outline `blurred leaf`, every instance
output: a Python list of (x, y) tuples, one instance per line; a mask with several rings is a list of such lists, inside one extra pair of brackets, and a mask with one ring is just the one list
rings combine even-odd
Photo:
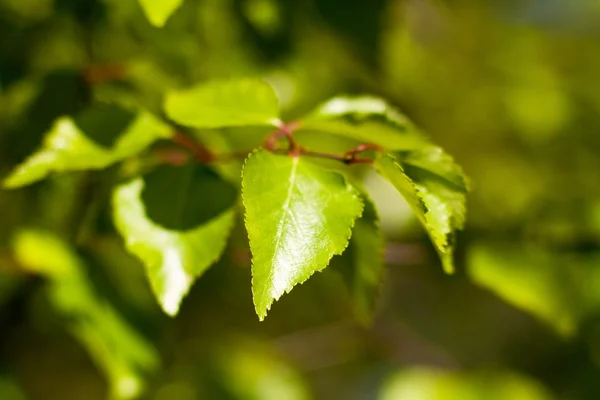
[(380, 229), (379, 220), (375, 206), (369, 198), (363, 195), (365, 207), (362, 216), (356, 220), (348, 248), (344, 254), (347, 258), (341, 263), (340, 268), (350, 289), (357, 318), (364, 325), (369, 325), (373, 318), (376, 303), (384, 272), (384, 239)]
[(137, 258), (129, 253), (123, 245), (120, 237), (116, 235), (108, 237), (95, 238), (92, 249), (94, 258), (102, 268), (111, 284), (119, 294), (120, 298), (127, 299), (127, 305), (143, 313), (156, 315), (156, 300), (152, 291), (148, 284), (148, 280), (145, 269), (141, 268)]
[(279, 3), (273, 0), (247, 0), (242, 3), (242, 10), (245, 16), (253, 27), (264, 36), (274, 36), (277, 32), (281, 30), (284, 23), (282, 19), (282, 10), (283, 6)]
[(127, 399), (136, 397), (142, 392), (144, 384), (143, 379), (145, 375), (153, 372), (158, 366), (158, 356), (154, 348), (126, 323), (114, 308), (94, 292), (93, 286), (85, 275), (82, 263), (69, 247), (59, 239), (48, 233), (30, 230), (21, 232), (15, 237), (14, 248), (16, 257), (19, 263), (32, 272), (42, 275), (50, 281), (50, 295), (53, 306), (68, 322), (69, 329), (87, 349), (93, 359), (109, 380), (114, 398)]
[(175, 231), (185, 231), (194, 229), (199, 226), (226, 212), (234, 206), (238, 196), (238, 190), (230, 183), (225, 181), (209, 168), (203, 165), (191, 164), (180, 167), (170, 166), (163, 166), (144, 176), (144, 189), (142, 193), (142, 198), (148, 217), (157, 224), (167, 229)]
[(383, 387), (379, 395), (379, 400), (394, 400), (398, 399), (417, 400), (475, 400), (479, 399), (494, 400), (549, 400), (553, 397), (542, 385), (526, 377), (507, 372), (491, 372), (465, 373), (449, 372), (419, 368), (413, 368), (398, 373), (392, 376)]
[(212, 128), (238, 126), (279, 125), (279, 109), (277, 96), (269, 84), (261, 80), (249, 79), (211, 82), (199, 85), (189, 89), (174, 91), (167, 94), (165, 101), (165, 109), (168, 116), (176, 122), (183, 125), (199, 128)]
[(468, 252), (468, 273), (476, 283), (493, 291), (508, 302), (533, 314), (550, 324), (560, 333), (566, 336), (573, 335), (581, 318), (587, 314), (596, 311), (600, 305), (600, 297), (597, 293), (600, 286), (600, 272), (597, 268), (598, 257), (582, 260), (533, 249), (525, 249), (521, 247), (480, 245), (475, 245)]
[(0, 398), (10, 400), (26, 400), (26, 397), (20, 387), (15, 384), (12, 380), (10, 380), (3, 376), (0, 376)]
[(164, 26), (169, 17), (180, 7), (184, 0), (139, 0), (141, 6), (150, 22), (155, 26), (160, 27)]
[(302, 119), (300, 129), (311, 130), (342, 136), (366, 143), (373, 143), (391, 150), (401, 150), (416, 149), (431, 145), (428, 138), (418, 131), (416, 127), (402, 114), (383, 100), (375, 97), (367, 96), (360, 97), (336, 97), (319, 106), (314, 112)]
[(296, 285), (305, 281), (315, 272), (325, 268), (333, 255), (342, 253), (347, 246), (355, 220), (361, 214), (363, 206), (358, 191), (346, 181), (342, 175), (318, 167), (300, 157), (289, 157), (272, 154), (260, 149), (249, 157), (244, 167), (242, 183), (244, 204), (246, 211), (245, 219), (252, 253), (253, 291), (255, 308), (260, 320), (264, 319), (273, 302)]
[(572, 106), (568, 97), (558, 88), (533, 86), (528, 82), (506, 90), (505, 99), (506, 109), (512, 119), (515, 126), (521, 135), (535, 143), (540, 142), (556, 136), (561, 132), (568, 123), (573, 113)]
[(218, 349), (217, 358), (219, 372), (221, 372), (224, 386), (239, 400), (306, 400), (310, 398), (302, 378), (299, 373), (271, 348), (251, 341), (236, 341)]
[(448, 273), (452, 273), (454, 269), (453, 259), (454, 243), (456, 231), (463, 228), (465, 220), (466, 206), (466, 187), (456, 187), (436, 174), (420, 169), (412, 169), (410, 177), (408, 174), (409, 170), (402, 167), (396, 158), (389, 154), (378, 155), (375, 161), (375, 167), (381, 175), (392, 183), (405, 198), (425, 228), (432, 240), (440, 256), (444, 269)]
[[(128, 116), (126, 111), (113, 107), (105, 107), (97, 110), (92, 110), (83, 114), (78, 118), (62, 117), (57, 120), (46, 136), (42, 148), (32, 155), (16, 168), (4, 182), (4, 188), (15, 188), (23, 186), (44, 178), (52, 172), (72, 171), (90, 169), (101, 169), (138, 153), (157, 140), (169, 138), (171, 134), (171, 128), (149, 113), (142, 112), (135, 116)], [(118, 137), (113, 146), (109, 148), (102, 146), (101, 142), (112, 141)], [(91, 134), (90, 138), (84, 129), (88, 129)], [(94, 142), (94, 136), (100, 143)]]
[(204, 166), (189, 165), (184, 167), (171, 167), (121, 185), (115, 191), (113, 197), (113, 216), (116, 227), (124, 238), (128, 250), (135, 255), (144, 263), (153, 290), (163, 310), (172, 317), (177, 314), (183, 297), (187, 294), (193, 282), (213, 263), (219, 258), (225, 247), (234, 221), (234, 214), (231, 208), (235, 196), (229, 199), (230, 204), (225, 203), (231, 195), (230, 185), (220, 180)]

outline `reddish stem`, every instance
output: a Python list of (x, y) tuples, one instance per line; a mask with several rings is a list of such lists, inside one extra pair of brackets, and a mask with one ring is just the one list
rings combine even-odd
[(125, 65), (121, 64), (107, 64), (103, 65), (92, 65), (86, 68), (83, 72), (84, 78), (89, 85), (95, 85), (107, 82), (115, 81), (124, 79), (126, 75), (127, 71)]
[(191, 157), (190, 153), (178, 148), (170, 148), (166, 149), (161, 149), (156, 152), (156, 156), (161, 164), (166, 164), (176, 166), (182, 166), (188, 163)]
[(370, 150), (379, 151), (383, 151), (383, 147), (373, 144), (368, 143), (364, 144), (360, 144), (355, 149), (351, 149), (344, 153), (344, 162), (347, 164), (352, 164), (361, 163), (372, 164), (373, 160), (369, 158), (364, 158), (358, 157), (359, 154)]
[(205, 164), (210, 163), (214, 161), (215, 157), (211, 152), (196, 141), (192, 138), (180, 132), (175, 132), (171, 140), (178, 145), (190, 151), (198, 161)]
[[(309, 150), (300, 146), (295, 139), (293, 134), (294, 130), (298, 128), (300, 122), (294, 121), (287, 124), (282, 124), (278, 129), (267, 136), (264, 141), (263, 145), (266, 150), (276, 154), (285, 154), (292, 157), (306, 156), (333, 160), (341, 162), (348, 165), (355, 164), (373, 164), (373, 159), (365, 157), (358, 157), (362, 153), (370, 150), (377, 151), (383, 151), (382, 147), (377, 145), (368, 143), (362, 144), (341, 154), (336, 154), (317, 152)], [(190, 151), (197, 161), (206, 164), (217, 162), (224, 162), (239, 158), (244, 158), (252, 151), (240, 151), (218, 155), (214, 154), (209, 150), (204, 147), (191, 137), (180, 132), (175, 132), (171, 141)], [(169, 163), (176, 164), (184, 162), (182, 156), (176, 153), (170, 154), (164, 159)], [(282, 147), (278, 142), (283, 139), (287, 140), (288, 147)]]
[(298, 157), (302, 152), (302, 148), (298, 144), (295, 139), (293, 135), (294, 130), (299, 126), (299, 121), (293, 121), (289, 123), (281, 125), (276, 131), (267, 136), (264, 142), (264, 146), (268, 151), (275, 152), (279, 152), (282, 150), (278, 145), (278, 141), (285, 137), (288, 143), (288, 147), (287, 151), (288, 155), (294, 157)]

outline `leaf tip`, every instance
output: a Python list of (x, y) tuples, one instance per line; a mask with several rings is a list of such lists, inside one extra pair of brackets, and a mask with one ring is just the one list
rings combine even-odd
[(163, 28), (166, 23), (167, 19), (168, 18), (156, 17), (148, 15), (147, 16), (147, 17), (152, 25), (158, 28)]
[(184, 0), (167, 0), (169, 1), (162, 0), (158, 1), (150, 0), (139, 0), (142, 9), (147, 18), (152, 25), (159, 28), (163, 27), (174, 12), (180, 7)]
[(173, 318), (176, 317), (179, 312), (180, 306), (180, 301), (171, 301), (168, 299), (163, 299), (160, 303), (161, 308), (164, 312), (164, 313)]
[(9, 175), (9, 176), (0, 182), (0, 188), (7, 190), (9, 190), (17, 188), (19, 186), (14, 184), (14, 180), (12, 175)]
[(18, 189), (33, 183), (39, 179), (33, 179), (29, 178), (22, 173), (18, 170), (17, 170), (11, 174), (7, 177), (0, 183), (0, 187), (3, 189), (10, 190)]
[(442, 266), (444, 271), (447, 275), (454, 275), (455, 271), (455, 265), (454, 267), (453, 257), (451, 254), (443, 255), (441, 258), (442, 262)]
[(257, 314), (259, 321), (262, 322), (264, 321), (270, 308), (273, 303), (274, 299), (271, 299), (269, 303), (262, 305), (257, 304), (256, 301), (256, 297), (255, 300), (255, 310)]

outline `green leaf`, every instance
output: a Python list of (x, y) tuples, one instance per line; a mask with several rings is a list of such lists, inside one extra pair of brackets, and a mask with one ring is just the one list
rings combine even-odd
[(414, 168), (410, 170), (410, 165), (403, 166), (392, 154), (379, 154), (375, 160), (374, 164), (379, 173), (394, 185), (397, 190), (403, 195), (425, 228), (432, 240), (440, 256), (445, 272), (450, 273), (454, 272), (453, 256), (455, 236), (457, 231), (463, 228), (465, 220), (466, 208), (466, 187), (459, 187), (438, 175), (428, 170)]
[(600, 261), (600, 254), (592, 252), (588, 254), (567, 254), (519, 244), (499, 243), (477, 243), (469, 248), (467, 260), (468, 273), (473, 282), (493, 292), (507, 302), (535, 316), (540, 320), (552, 326), (557, 332), (566, 337), (573, 337), (581, 323), (585, 322), (587, 317), (596, 314), (600, 306), (600, 271), (597, 267)]
[(234, 214), (231, 208), (236, 198), (229, 184), (221, 180), (205, 166), (190, 165), (182, 167), (166, 167), (143, 178), (139, 178), (119, 186), (115, 191), (113, 197), (113, 217), (117, 229), (124, 238), (128, 250), (139, 258), (146, 267), (151, 286), (163, 310), (172, 317), (178, 313), (181, 300), (188, 292), (193, 282), (213, 263), (220, 257), (226, 245), (234, 220)]
[(287, 157), (260, 150), (251, 155), (244, 166), (242, 182), (244, 204), (246, 212), (245, 219), (253, 258), (252, 265), (253, 280), (252, 285), (255, 308), (260, 320), (264, 319), (273, 302), (296, 285), (305, 281), (315, 272), (325, 269), (333, 255), (341, 254), (347, 246), (355, 220), (362, 213), (363, 205), (358, 191), (346, 181), (342, 175), (321, 168), (300, 157)]
[(96, 294), (91, 283), (84, 272), (85, 267), (69, 246), (51, 234), (41, 231), (21, 231), (15, 238), (14, 245), (15, 255), (20, 265), (34, 273), (42, 275), (49, 280), (50, 298), (54, 309), (69, 322), (69, 330), (87, 349), (95, 362), (109, 380), (113, 397), (121, 399), (137, 398), (143, 390), (144, 376), (155, 371), (159, 363), (157, 351), (139, 335), (107, 301)]
[(167, 94), (165, 101), (165, 110), (169, 118), (180, 124), (197, 128), (212, 128), (241, 126), (280, 125), (278, 99), (270, 85), (264, 81), (252, 79), (210, 82), (184, 90), (173, 91)]
[(378, 399), (383, 400), (409, 399), (430, 400), (454, 400), (477, 399), (495, 400), (516, 399), (539, 400), (549, 400), (554, 398), (547, 389), (535, 380), (512, 372), (505, 371), (481, 370), (471, 373), (447, 371), (417, 367), (403, 370), (392, 375), (382, 387)]
[(140, 4), (148, 19), (154, 26), (163, 27), (170, 16), (180, 7), (184, 0), (139, 0)]
[(376, 144), (391, 150), (406, 150), (422, 148), (430, 145), (429, 139), (420, 133), (417, 129), (404, 115), (380, 98), (368, 96), (358, 97), (336, 97), (319, 106), (315, 111), (303, 119), (300, 129), (327, 133), (346, 137), (364, 143)]
[(456, 163), (452, 157), (445, 152), (441, 147), (434, 146), (419, 150), (406, 152), (397, 155), (397, 157), (409, 176), (417, 175), (427, 173), (433, 174), (446, 181), (446, 183), (454, 185), (458, 189), (465, 191), (469, 191), (469, 183), (461, 167)]
[(242, 338), (222, 342), (213, 348), (215, 356), (215, 366), (214, 370), (227, 393), (227, 398), (234, 398), (240, 400), (307, 400), (313, 398), (308, 391), (307, 385), (301, 373), (274, 348), (263, 343)]
[(365, 207), (362, 216), (356, 221), (347, 251), (343, 254), (346, 260), (340, 260), (339, 266), (351, 292), (356, 316), (359, 322), (366, 326), (370, 324), (374, 314), (376, 302), (384, 272), (384, 239), (379, 224), (379, 219), (373, 202), (367, 197), (363, 195)]
[[(171, 137), (171, 128), (149, 113), (141, 112), (136, 115), (114, 106), (107, 106), (91, 110), (82, 114), (78, 118), (64, 117), (59, 118), (47, 134), (41, 148), (22, 163), (6, 179), (3, 184), (5, 188), (15, 188), (27, 185), (45, 178), (52, 172), (59, 172), (92, 169), (101, 169), (138, 153), (157, 140)], [(114, 142), (110, 148), (103, 146), (109, 142)]]

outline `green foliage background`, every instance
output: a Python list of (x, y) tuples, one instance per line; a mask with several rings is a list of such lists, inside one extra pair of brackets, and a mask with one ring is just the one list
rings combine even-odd
[[(600, 105), (600, 7), (595, 0), (468, 0), (454, 1), (432, 0), (193, 0), (161, 2), (174, 13), (167, 19), (148, 11), (148, 18), (163, 28), (152, 26), (137, 0), (0, 0), (0, 178), (36, 150), (58, 116), (76, 115), (101, 101), (140, 106), (161, 117), (164, 92), (215, 79), (252, 76), (265, 79), (276, 89), (285, 119), (306, 113), (322, 101), (341, 93), (381, 95), (396, 105), (461, 164), (472, 181), (467, 226), (458, 239), (457, 274), (444, 275), (433, 247), (410, 209), (394, 190), (373, 174), (363, 181), (377, 206), (387, 241), (385, 278), (371, 327), (357, 323), (343, 272), (349, 261), (343, 256), (278, 302), (264, 322), (259, 322), (251, 304), (249, 240), (239, 216), (224, 256), (192, 286), (176, 319), (161, 313), (139, 261), (128, 254), (111, 221), (111, 183), (121, 168), (57, 175), (21, 190), (0, 190), (0, 399), (92, 399), (137, 397), (152, 399), (372, 399), (468, 399), (597, 399), (600, 395)], [(243, 135), (226, 130), (194, 132), (207, 147), (224, 151), (253, 148), (268, 131), (246, 128)], [(347, 142), (333, 136), (305, 134), (302, 143), (339, 152), (348, 148)], [(96, 123), (100, 138), (118, 122), (117, 116)], [(222, 165), (219, 172), (240, 183), (236, 165)], [(130, 161), (123, 168), (145, 168)], [(113, 160), (101, 159), (102, 168)]]

